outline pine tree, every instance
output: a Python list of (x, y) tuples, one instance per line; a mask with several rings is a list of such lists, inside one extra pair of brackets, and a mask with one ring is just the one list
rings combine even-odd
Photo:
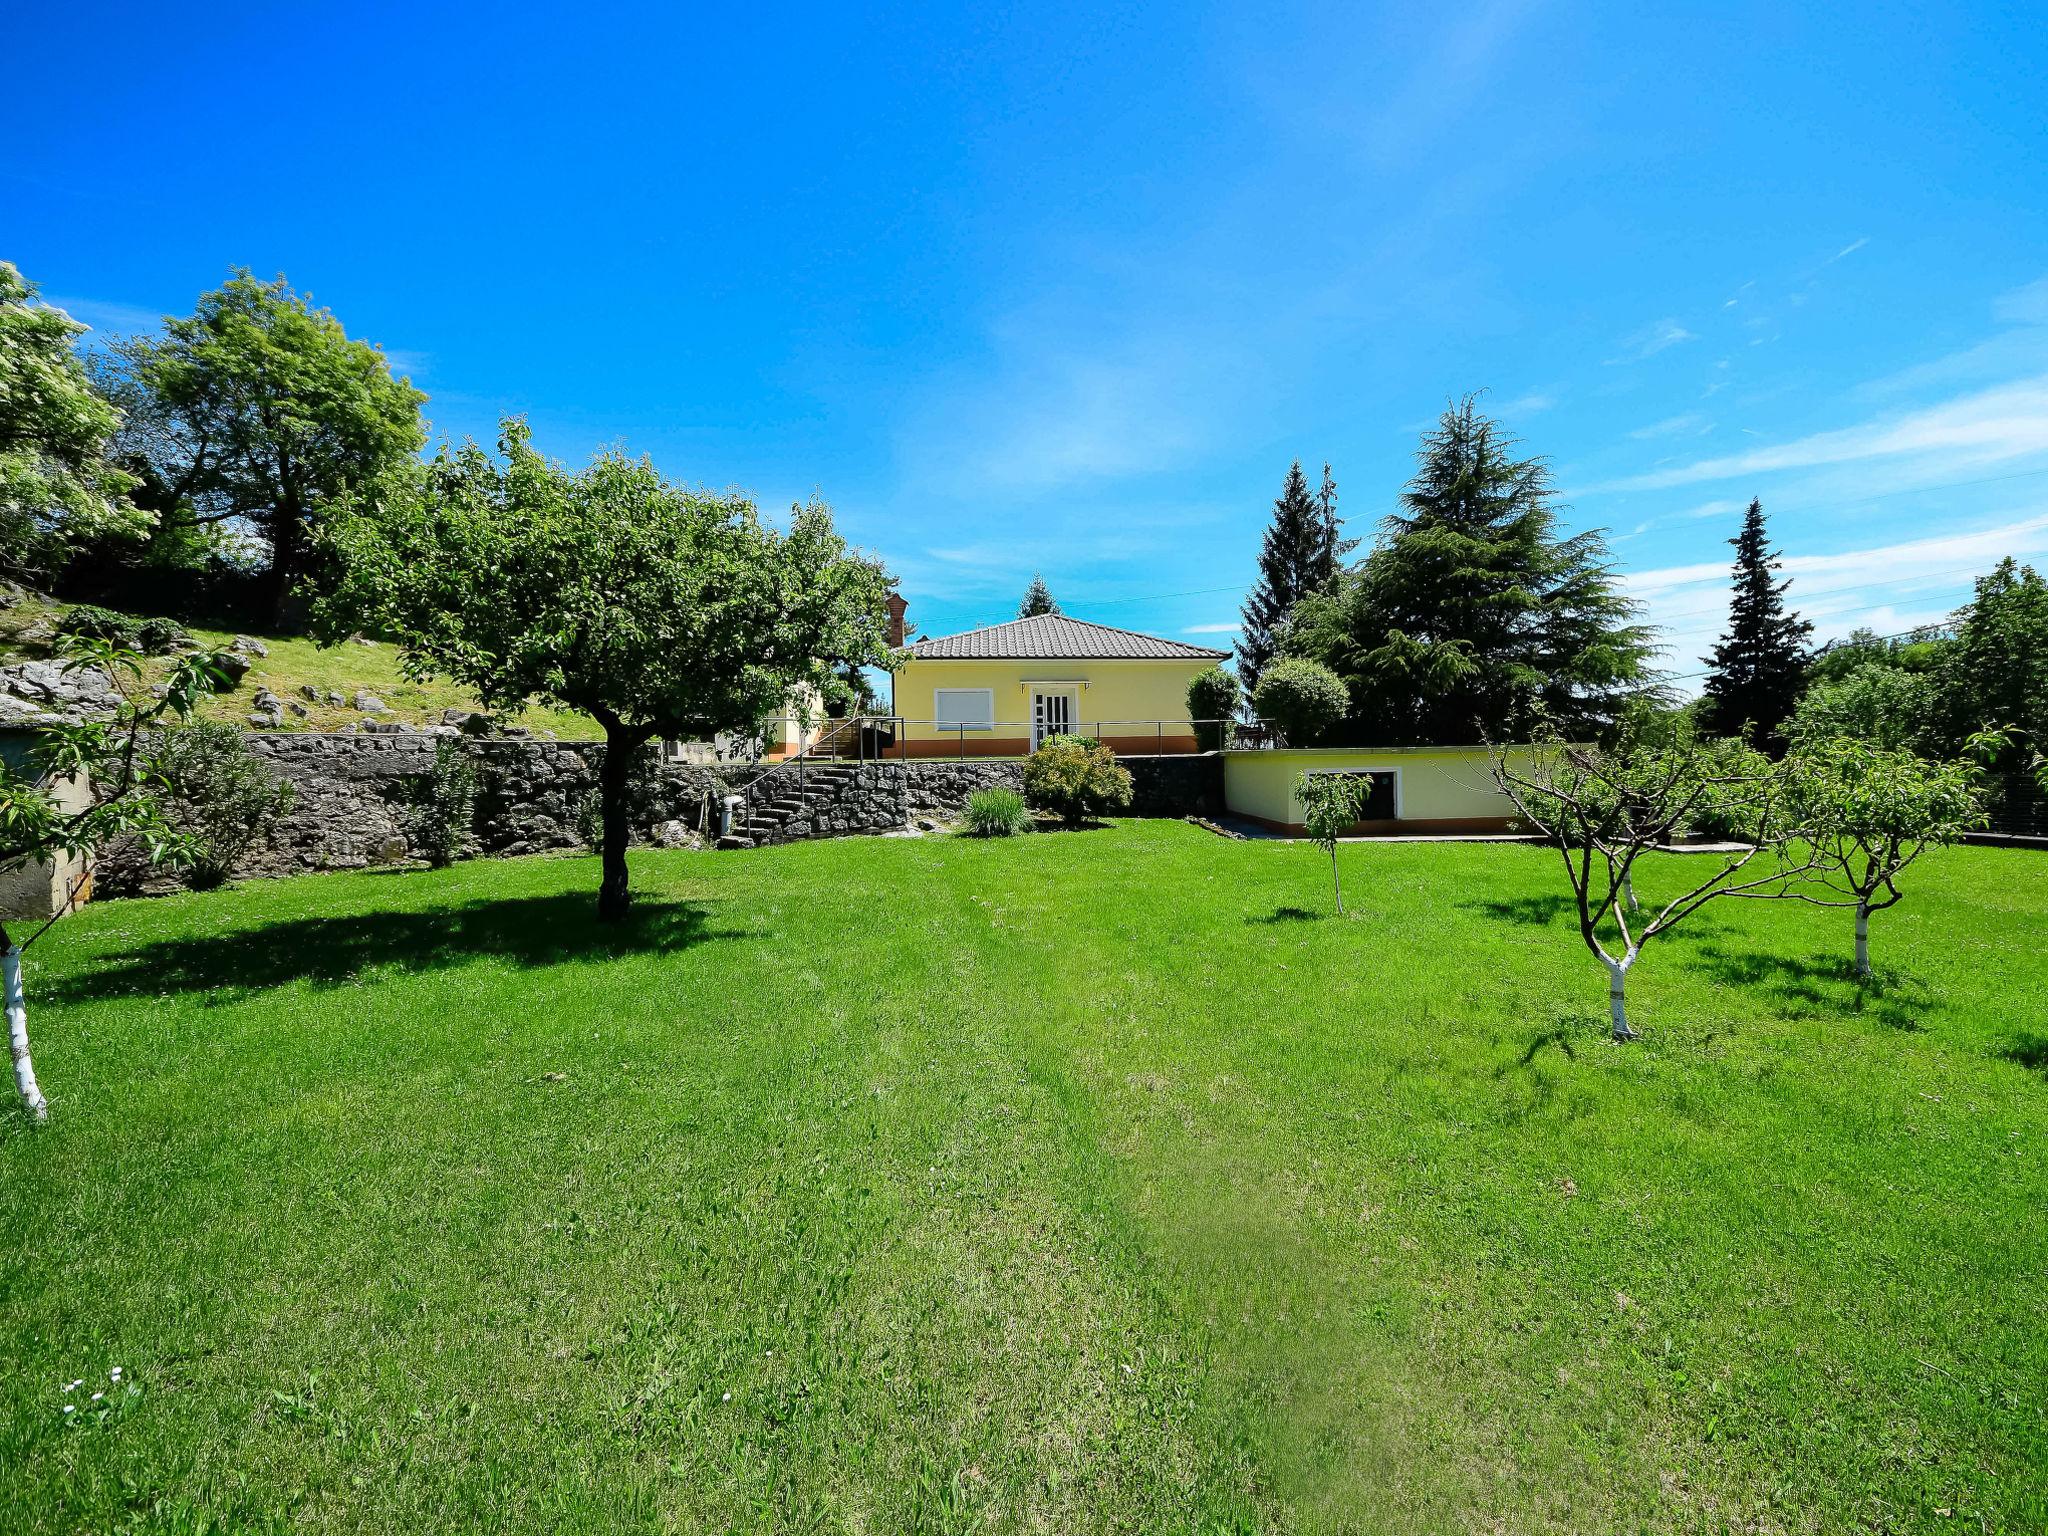
[(1808, 660), (1806, 639), (1814, 626), (1786, 609), (1784, 595), (1790, 582), (1773, 576), (1783, 563), (1769, 545), (1761, 500), (1751, 500), (1740, 533), (1729, 541), (1735, 548), (1734, 585), (1728, 629), (1707, 660), (1712, 669), (1704, 684), (1703, 724), (1712, 732), (1731, 736), (1750, 726), (1757, 745), (1776, 751), (1782, 746), (1781, 731), (1803, 688)]
[(1017, 617), (1021, 619), (1042, 615), (1059, 615), (1062, 611), (1043, 580), (1042, 575), (1035, 573), (1020, 605)]
[(1402, 495), (1402, 510), (1385, 520), (1381, 542), (1364, 562), (1300, 604), (1290, 626), (1286, 650), (1320, 661), (1346, 680), (1354, 711), (1338, 732), (1345, 740), (1387, 745), (1462, 744), (1520, 737), (1541, 713), (1570, 735), (1596, 732), (1648, 678), (1653, 640), (1612, 578), (1605, 541), (1597, 530), (1562, 537), (1543, 460), (1516, 457), (1516, 445), (1467, 399), (1449, 409), (1422, 441), (1416, 473)]
[(1256, 687), (1260, 673), (1277, 649), (1277, 632), (1297, 602), (1326, 583), (1337, 573), (1341, 555), (1356, 543), (1340, 539), (1341, 523), (1335, 513), (1336, 489), (1326, 464), (1321, 492), (1312, 494), (1298, 459), (1290, 467), (1263, 538), (1259, 560), (1260, 576), (1242, 608), (1243, 625), (1236, 649), (1239, 673), (1247, 691)]

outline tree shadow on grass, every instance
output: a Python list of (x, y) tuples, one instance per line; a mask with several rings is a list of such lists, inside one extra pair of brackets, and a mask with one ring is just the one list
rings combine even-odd
[(1693, 946), (1693, 962), (1719, 984), (1763, 988), (1786, 1002), (1801, 1005), (1800, 1012), (1845, 1010), (1870, 1017), (1893, 1028), (1909, 1032), (1923, 1029), (1918, 1017), (1931, 1002), (1921, 983), (1901, 976), (1871, 980), (1858, 979), (1849, 960), (1841, 958), (1802, 958), (1729, 950), (1710, 942)]
[(1268, 915), (1249, 917), (1244, 920), (1248, 924), (1271, 925), (1322, 920), (1326, 914), (1290, 905), (1277, 907)]
[(1497, 919), (1533, 926), (1549, 926), (1568, 914), (1577, 914), (1576, 897), (1553, 893), (1509, 898), (1493, 898), (1459, 904), (1467, 910), (1476, 911)]
[(1995, 1053), (2002, 1059), (2048, 1077), (2048, 1036), (2026, 1033), (2015, 1037), (2011, 1043)]
[(683, 951), (709, 941), (755, 937), (745, 930), (712, 930), (701, 903), (641, 897), (619, 923), (599, 923), (591, 892), (476, 902), (418, 911), (384, 911), (284, 920), (190, 938), (158, 941), (62, 979), (54, 991), (59, 1001), (76, 1002), (130, 993), (205, 992), (241, 996), (301, 981), (323, 988), (350, 984), (364, 969), (425, 972), (489, 957), (532, 968), (606, 961), (637, 953)]

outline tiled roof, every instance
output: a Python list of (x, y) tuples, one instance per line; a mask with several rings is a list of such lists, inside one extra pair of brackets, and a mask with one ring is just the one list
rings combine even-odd
[(1117, 659), (1222, 660), (1230, 653), (1057, 615), (1040, 615), (952, 635), (919, 639), (910, 649), (916, 659)]

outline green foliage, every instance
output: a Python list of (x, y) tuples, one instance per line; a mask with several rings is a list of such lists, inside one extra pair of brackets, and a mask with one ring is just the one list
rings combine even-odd
[(264, 283), (243, 269), (221, 288), (202, 295), (191, 317), (167, 319), (161, 336), (127, 338), (107, 350), (98, 367), (101, 384), (126, 411), (131, 425), (117, 441), (121, 462), (142, 482), (138, 494), (167, 530), (227, 523), (250, 530), (263, 547), (273, 613), (282, 618), (291, 586), (307, 573), (315, 535), (329, 508), (349, 494), (366, 494), (385, 474), (404, 470), (424, 444), (423, 393), (393, 373), (382, 351), (347, 335), (337, 318), (292, 289), (283, 277)]
[(1213, 666), (1196, 674), (1189, 682), (1186, 696), (1190, 719), (1198, 722), (1195, 728), (1198, 747), (1203, 751), (1215, 751), (1228, 747), (1234, 735), (1235, 719), (1242, 702), (1241, 685), (1236, 675), (1220, 666)]
[(1350, 700), (1345, 684), (1333, 671), (1314, 660), (1289, 656), (1270, 663), (1252, 694), (1252, 706), (1258, 717), (1279, 732), (1286, 745), (1303, 747), (1317, 744), (1345, 717)]
[(472, 835), (479, 782), (471, 755), (462, 742), (445, 738), (437, 741), (434, 762), (417, 815), (412, 840), (416, 851), (433, 867), (446, 867), (462, 856)]
[(1006, 787), (994, 786), (973, 793), (969, 798), (964, 819), (968, 834), (981, 837), (1008, 837), (1033, 831), (1033, 822), (1023, 796)]
[(1046, 740), (1027, 760), (1024, 770), (1025, 793), (1030, 804), (1059, 815), (1070, 826), (1078, 826), (1089, 818), (1129, 808), (1133, 794), (1133, 777), (1117, 762), (1113, 750), (1094, 738), (1058, 734)]
[(1343, 539), (1336, 511), (1336, 486), (1326, 463), (1320, 489), (1311, 493), (1298, 459), (1290, 467), (1262, 538), (1258, 579), (1242, 607), (1242, 631), (1235, 650), (1244, 688), (1254, 689), (1279, 646), (1279, 636), (1297, 602), (1330, 582), (1357, 541)]
[(140, 620), (134, 616), (90, 604), (78, 604), (66, 611), (56, 626), (58, 635), (104, 641), (131, 649), (140, 649)]
[(1059, 615), (1062, 611), (1043, 580), (1042, 575), (1035, 573), (1020, 604), (1017, 617), (1021, 619), (1042, 615)]
[(2027, 744), (2048, 744), (2048, 582), (2034, 569), (2007, 558), (1976, 584), (1972, 601), (1954, 615), (1954, 639), (1943, 655), (1939, 674), (1947, 748), (1961, 752), (1972, 735), (1988, 726), (2004, 729), (2013, 742), (2001, 755), (2000, 768), (2016, 766)]
[(1304, 828), (1312, 842), (1325, 850), (1331, 860), (1336, 909), (1340, 916), (1344, 910), (1337, 859), (1337, 844), (1345, 832), (1360, 820), (1371, 788), (1369, 779), (1350, 773), (1306, 772), (1298, 775), (1294, 791), (1304, 807)]
[(1774, 577), (1782, 562), (1769, 544), (1760, 500), (1751, 500), (1739, 535), (1729, 541), (1737, 551), (1728, 629), (1707, 659), (1711, 669), (1703, 684), (1703, 725), (1713, 735), (1747, 734), (1760, 745), (1774, 750), (1783, 745), (1782, 729), (1803, 688), (1807, 661), (1807, 640), (1813, 625), (1785, 608), (1784, 595), (1790, 581)]
[(604, 876), (599, 908), (620, 916), (627, 902), (628, 783), (641, 747), (656, 737), (695, 741), (752, 729), (801, 684), (824, 689), (852, 668), (892, 665), (886, 638), (887, 576), (878, 563), (851, 554), (822, 502), (796, 509), (786, 535), (765, 524), (744, 497), (687, 490), (665, 481), (648, 462), (610, 452), (574, 475), (534, 451), (523, 423), (506, 422), (498, 459), (471, 444), (388, 479), (375, 497), (351, 497), (330, 519), (324, 545), (338, 572), (333, 588), (314, 608), (315, 630), (330, 641), (360, 630), (397, 637), (408, 677), (451, 677), (496, 714), (539, 700), (587, 714), (604, 728), (607, 744), (602, 766)]
[(1813, 683), (1801, 697), (1783, 729), (1795, 752), (1840, 738), (1857, 739), (1888, 750), (1937, 751), (1941, 735), (1938, 685), (1933, 674), (1874, 658), (1853, 669)]
[(1929, 848), (1954, 842), (1986, 824), (1982, 769), (1972, 759), (1930, 760), (1910, 751), (1852, 737), (1802, 742), (1786, 764), (1788, 812), (1801, 846), (1814, 854), (1795, 894), (1824, 905), (1852, 906), (1863, 912), (1887, 909), (1902, 899), (1895, 879)]
[(249, 748), (245, 731), (218, 722), (193, 722), (167, 731), (158, 747), (157, 765), (165, 786), (166, 818), (189, 852), (182, 866), (185, 880), (192, 889), (210, 889), (225, 883), (245, 856), (290, 808), (294, 801), (294, 787)]
[[(153, 861), (181, 864), (196, 856), (191, 840), (170, 823), (164, 806), (169, 784), (148, 743), (167, 724), (189, 718), (199, 700), (226, 680), (212, 652), (180, 656), (162, 676), (160, 695), (143, 689), (145, 657), (112, 641), (72, 636), (66, 644), (66, 670), (94, 668), (107, 675), (122, 700), (112, 717), (73, 725), (54, 720), (41, 727), (34, 745), (20, 764), (0, 760), (0, 870), (61, 855), (91, 858), (108, 842), (127, 835), (143, 839)], [(85, 785), (87, 793), (75, 804), (65, 791), (69, 784)], [(11, 942), (0, 926), (0, 947)]]
[(59, 310), (36, 303), (37, 290), (11, 262), (0, 261), (0, 568), (35, 579), (52, 573), (78, 544), (96, 539), (138, 539), (149, 521), (127, 498), (133, 480), (108, 461), (109, 444), (121, 423), (120, 412), (96, 391), (73, 347), (86, 329)]
[(1387, 519), (1381, 543), (1360, 566), (1298, 603), (1282, 639), (1282, 652), (1318, 660), (1344, 679), (1352, 700), (1340, 741), (1380, 745), (1463, 744), (1525, 737), (1543, 717), (1577, 739), (1596, 735), (1649, 679), (1654, 650), (1652, 635), (1610, 573), (1610, 555), (1598, 531), (1560, 538), (1549, 473), (1543, 460), (1516, 458), (1516, 445), (1467, 400), (1448, 410), (1422, 443), (1416, 474), (1402, 495), (1403, 512)]

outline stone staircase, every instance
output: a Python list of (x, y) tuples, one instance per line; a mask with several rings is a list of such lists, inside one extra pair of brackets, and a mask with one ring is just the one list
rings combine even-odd
[(861, 764), (826, 760), (807, 764), (801, 778), (784, 770), (758, 798), (751, 798), (739, 809), (743, 817), (716, 843), (720, 849), (738, 849), (877, 830), (883, 825), (903, 823), (901, 769), (892, 765)]

